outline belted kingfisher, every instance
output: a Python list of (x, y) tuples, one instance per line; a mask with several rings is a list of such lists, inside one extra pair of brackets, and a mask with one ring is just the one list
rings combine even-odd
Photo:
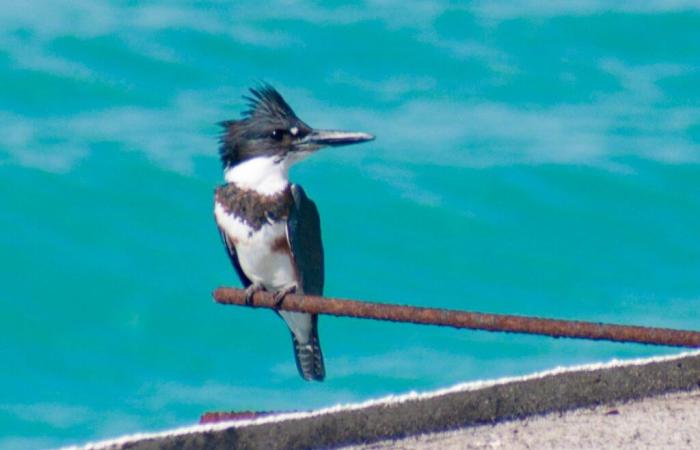
[[(375, 137), (367, 133), (321, 130), (313, 129), (299, 118), (278, 92), (270, 85), (264, 83), (261, 87), (250, 89), (250, 96), (243, 96), (250, 104), (240, 120), (230, 120), (220, 123), (224, 130), (220, 140), (219, 154), (223, 165), (226, 184), (216, 188), (214, 215), (224, 244), (231, 261), (246, 290), (246, 301), (250, 303), (255, 292), (261, 290), (273, 292), (277, 301), (281, 302), (287, 293), (322, 295), (324, 282), (324, 263), (319, 214), (315, 204), (307, 196), (301, 186), (289, 183), (288, 172), (292, 165), (324, 147), (359, 143), (371, 140)], [(290, 328), (297, 368), (304, 379), (322, 381), (326, 375), (318, 334), (316, 315), (284, 311), (277, 311)]]

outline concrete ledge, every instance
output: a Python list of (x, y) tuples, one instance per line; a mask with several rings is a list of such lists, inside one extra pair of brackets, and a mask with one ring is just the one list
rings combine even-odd
[(700, 352), (692, 352), (676, 356), (560, 369), (524, 377), (466, 384), (428, 394), (413, 394), (307, 413), (285, 414), (253, 420), (194, 427), (158, 434), (134, 436), (85, 446), (90, 449), (193, 449), (197, 448), (293, 449), (330, 448), (399, 438), (500, 422), (554, 412), (563, 412), (579, 408), (638, 399), (674, 392), (700, 388)]
[(696, 450), (700, 448), (700, 388), (693, 391), (677, 392), (635, 400), (589, 407), (563, 412), (556, 412), (509, 421), (463, 428), (447, 431), (420, 435), (399, 439), (342, 447), (342, 450), (488, 450), (499, 449), (516, 450), (603, 449), (629, 450), (650, 449), (681, 449)]

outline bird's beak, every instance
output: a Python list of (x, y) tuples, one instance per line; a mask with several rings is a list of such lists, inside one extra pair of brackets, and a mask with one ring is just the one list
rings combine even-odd
[(365, 142), (373, 140), (375, 138), (372, 134), (361, 132), (353, 132), (329, 130), (313, 130), (298, 142), (299, 147), (306, 149), (316, 149), (328, 146), (340, 146)]

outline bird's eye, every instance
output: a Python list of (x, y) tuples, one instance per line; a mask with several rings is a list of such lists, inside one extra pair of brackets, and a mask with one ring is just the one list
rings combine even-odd
[(278, 141), (283, 139), (285, 134), (287, 131), (288, 130), (280, 129), (276, 129), (272, 131), (271, 136), (273, 139), (278, 140)]

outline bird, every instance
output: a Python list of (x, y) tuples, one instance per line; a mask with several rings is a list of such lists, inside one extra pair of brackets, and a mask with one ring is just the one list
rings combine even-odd
[[(215, 189), (214, 216), (222, 241), (232, 264), (245, 289), (246, 304), (251, 304), (255, 293), (259, 291), (272, 292), (279, 307), (288, 293), (322, 295), (324, 284), (324, 255), (318, 209), (300, 185), (289, 182), (290, 167), (321, 149), (371, 141), (375, 137), (370, 133), (315, 129), (300, 119), (276, 89), (266, 82), (261, 84), (242, 97), (249, 105), (239, 119), (220, 122), (222, 129), (219, 141), (219, 154), (223, 168), (225, 183)], [(290, 330), (297, 369), (305, 381), (324, 381), (325, 367), (319, 339), (317, 315), (278, 310), (277, 314), (283, 318)]]

